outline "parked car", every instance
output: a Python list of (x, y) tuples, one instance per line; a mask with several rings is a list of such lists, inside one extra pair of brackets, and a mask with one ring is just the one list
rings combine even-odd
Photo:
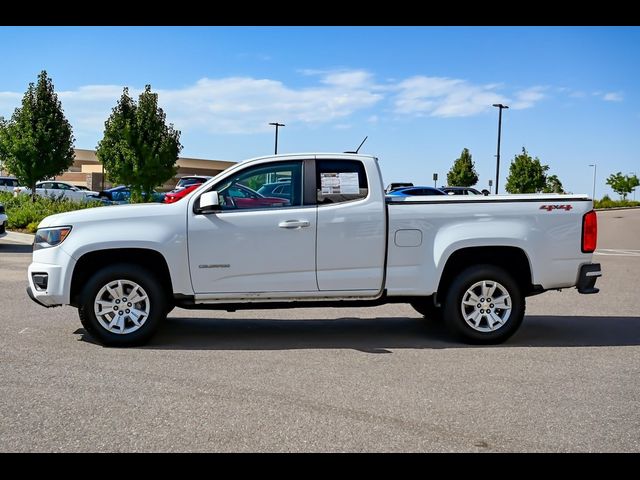
[(199, 185), (205, 182), (211, 178), (213, 178), (212, 176), (196, 175), (192, 175), (190, 176), (185, 176), (181, 178), (176, 185), (176, 187), (170, 192), (176, 192), (186, 187), (193, 185)]
[(166, 203), (174, 203), (178, 201), (186, 196), (191, 192), (198, 188), (202, 183), (194, 183), (189, 185), (182, 187), (178, 189), (175, 189), (165, 194), (163, 202)]
[(392, 196), (412, 196), (435, 195), (448, 195), (443, 191), (434, 187), (426, 186), (414, 186), (410, 187), (406, 187), (400, 188), (393, 190), (385, 195)]
[(6, 235), (7, 234), (6, 230), (8, 222), (8, 218), (5, 212), (5, 208), (3, 204), (1, 202), (0, 204), (0, 237), (2, 237)]
[[(78, 201), (88, 201), (93, 199), (97, 199), (98, 191), (84, 190), (70, 183), (61, 181), (51, 180), (44, 181), (36, 182), (36, 194), (40, 196), (62, 198)], [(18, 187), (20, 193), (31, 194), (31, 189), (27, 187)]]
[(281, 197), (273, 196), (266, 196), (241, 184), (235, 183), (219, 192), (220, 196), (224, 199), (226, 209), (247, 209), (263, 207), (280, 207), (290, 205), (290, 200)]
[(18, 180), (14, 177), (13, 177), (4, 176), (0, 177), (0, 191), (4, 191), (13, 192), (17, 187), (18, 189), (19, 185)]
[(267, 183), (261, 186), (256, 192), (262, 195), (269, 197), (277, 197), (286, 199), (290, 201), (291, 199), (291, 181), (287, 179), (272, 183)]
[(414, 184), (410, 182), (393, 182), (388, 185), (385, 190), (385, 193), (388, 193), (399, 188), (410, 187), (414, 186)]
[[(130, 186), (121, 185), (108, 189), (99, 192), (98, 197), (112, 202), (119, 203), (128, 203), (131, 195)], [(151, 193), (153, 202), (163, 202), (166, 194), (154, 191)], [(144, 197), (146, 198), (147, 194), (144, 192), (142, 192)]]
[(488, 190), (486, 194), (474, 188), (470, 187), (449, 186), (443, 187), (439, 188), (446, 193), (450, 195), (488, 195)]

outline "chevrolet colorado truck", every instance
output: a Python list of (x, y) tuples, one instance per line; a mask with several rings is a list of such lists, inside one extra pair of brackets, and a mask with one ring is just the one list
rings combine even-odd
[[(102, 207), (48, 216), (40, 223), (33, 244), (33, 261), (28, 269), (28, 295), (42, 306), (73, 305), (86, 331), (108, 346), (137, 346), (148, 341), (174, 307), (224, 310), (332, 306), (370, 306), (393, 302), (408, 303), (427, 318), (442, 319), (457, 338), (468, 343), (500, 343), (514, 334), (523, 321), (526, 297), (549, 290), (576, 287), (581, 294), (598, 293), (594, 283), (601, 274), (600, 265), (591, 261), (597, 240), (597, 219), (592, 200), (584, 195), (423, 196), (386, 197), (377, 157), (354, 154), (302, 154), (262, 157), (239, 163), (209, 180), (180, 201), (170, 204), (142, 204)], [(289, 196), (280, 203), (262, 202), (259, 194), (250, 196), (266, 183), (289, 183)]]

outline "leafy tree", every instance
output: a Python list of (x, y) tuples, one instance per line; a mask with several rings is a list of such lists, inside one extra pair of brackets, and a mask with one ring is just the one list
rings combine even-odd
[(620, 171), (615, 174), (611, 174), (606, 180), (606, 184), (610, 185), (613, 190), (621, 196), (623, 200), (626, 200), (626, 196), (633, 191), (636, 187), (640, 186), (640, 181), (636, 175), (623, 175)]
[(549, 175), (546, 180), (546, 184), (543, 190), (543, 193), (565, 193), (563, 186), (557, 175)]
[(457, 186), (470, 187), (474, 185), (478, 182), (478, 177), (472, 157), (468, 149), (464, 148), (459, 158), (455, 160), (454, 164), (447, 174), (447, 184), (450, 186)]
[(60, 174), (72, 165), (74, 157), (74, 139), (71, 126), (65, 118), (61, 104), (54, 90), (52, 81), (44, 69), (38, 76), (37, 84), (30, 83), (22, 101), (21, 107), (16, 108), (9, 122), (0, 117), (0, 154), (4, 158), (6, 167), (22, 184), (31, 188), (33, 202), (36, 195), (35, 185), (37, 181)]
[(106, 122), (103, 139), (98, 144), (96, 154), (103, 164), (110, 180), (114, 182), (129, 185), (131, 189), (131, 201), (136, 202), (143, 201), (143, 192), (145, 192), (147, 201), (151, 200), (150, 192), (158, 185), (163, 184), (177, 173), (176, 161), (183, 146), (179, 143), (180, 131), (174, 130), (173, 124), (165, 125), (166, 116), (163, 110), (158, 107), (158, 95), (151, 92), (151, 85), (146, 85), (136, 104), (129, 95), (128, 88), (124, 88), (122, 96)]
[(537, 193), (543, 191), (547, 184), (547, 178), (545, 172), (549, 169), (548, 165), (542, 165), (538, 158), (532, 158), (523, 146), (521, 155), (516, 155), (509, 168), (509, 174), (505, 188), (508, 193)]

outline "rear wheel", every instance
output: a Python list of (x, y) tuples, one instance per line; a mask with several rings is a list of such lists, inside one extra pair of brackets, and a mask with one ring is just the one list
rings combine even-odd
[(468, 268), (459, 274), (452, 284), (447, 292), (444, 310), (444, 319), (449, 329), (465, 342), (476, 344), (494, 344), (503, 342), (516, 332), (523, 320), (525, 309), (525, 299), (517, 283), (510, 274), (501, 268), (490, 265), (477, 265)]
[(120, 347), (145, 344), (156, 331), (161, 321), (166, 317), (167, 307), (162, 287), (152, 274), (142, 267), (122, 264), (102, 268), (90, 278), (82, 293), (79, 311), (81, 322), (88, 332), (104, 345)]

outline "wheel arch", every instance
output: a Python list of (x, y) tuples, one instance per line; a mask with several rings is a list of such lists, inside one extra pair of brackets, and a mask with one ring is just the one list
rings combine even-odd
[(155, 250), (142, 248), (118, 248), (98, 250), (86, 253), (79, 258), (74, 267), (72, 275), (70, 294), (70, 302), (72, 306), (78, 307), (80, 303), (79, 297), (83, 287), (92, 274), (103, 267), (117, 263), (125, 263), (146, 268), (159, 279), (163, 289), (166, 293), (168, 299), (173, 300), (173, 288), (170, 273), (166, 259), (161, 253)]
[(532, 294), (535, 290), (532, 280), (532, 271), (530, 261), (525, 251), (519, 247), (507, 246), (482, 246), (462, 248), (453, 252), (448, 258), (442, 272), (437, 290), (437, 302), (442, 302), (449, 287), (459, 272), (473, 265), (487, 264), (499, 267), (514, 277), (524, 296)]

